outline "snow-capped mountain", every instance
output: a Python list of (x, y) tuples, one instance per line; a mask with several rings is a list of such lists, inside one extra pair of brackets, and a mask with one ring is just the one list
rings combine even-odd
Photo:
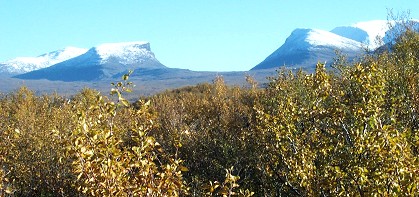
[(362, 51), (362, 44), (359, 42), (327, 31), (315, 29), (295, 29), (286, 40), (284, 44), (270, 55), (262, 62), (253, 68), (252, 70), (273, 68), (285, 65), (290, 66), (296, 65), (301, 67), (310, 66), (318, 61), (322, 62), (331, 60), (335, 55), (335, 50), (339, 50), (346, 54), (354, 55)]
[(66, 47), (66, 48), (41, 55), (37, 57), (20, 57), (0, 63), (0, 73), (13, 75), (14, 74), (20, 74), (48, 67), (50, 66), (67, 60), (85, 53), (88, 50), (83, 48), (70, 47)]
[(99, 45), (90, 49), (85, 53), (76, 57), (49, 67), (15, 76), (16, 78), (27, 79), (43, 79), (65, 81), (85, 81), (98, 80), (111, 77), (125, 73), (129, 70), (134, 70), (140, 68), (154, 69), (161, 68), (167, 68), (155, 58), (154, 53), (151, 51), (149, 42), (128, 42), (124, 43), (108, 43)]
[[(340, 51), (349, 58), (354, 58), (365, 52), (365, 49), (371, 50), (375, 50), (387, 43), (394, 41), (394, 34), (400, 26), (400, 22), (395, 21), (377, 20), (360, 22), (347, 26), (340, 26), (328, 31), (313, 29), (295, 29), (286, 40), (284, 44), (251, 70), (278, 68), (278, 67), (283, 66), (300, 67), (312, 70), (317, 62), (327, 62), (331, 63), (336, 56), (336, 50)], [(419, 29), (419, 20), (413, 19), (409, 21), (416, 29)]]

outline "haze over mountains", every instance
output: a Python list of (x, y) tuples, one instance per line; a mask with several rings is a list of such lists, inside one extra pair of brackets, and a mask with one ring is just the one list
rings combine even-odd
[[(312, 72), (317, 62), (332, 62), (337, 49), (350, 58), (354, 58), (365, 52), (365, 48), (373, 51), (384, 44), (378, 40), (390, 41), (388, 21), (382, 20), (374, 21), (360, 22), (353, 25), (336, 27), (330, 31), (315, 29), (307, 29), (301, 28), (295, 29), (280, 47), (260, 63), (247, 72), (201, 72), (178, 68), (170, 68), (160, 63), (151, 50), (150, 43), (146, 42), (106, 43), (87, 49), (70, 47), (41, 55), (37, 57), (19, 57), (0, 64), (0, 75), (7, 78), (12, 75), (14, 79), (21, 79), (35, 81), (39, 80), (55, 82), (55, 84), (63, 82), (82, 83), (112, 81), (130, 70), (134, 70), (133, 79), (145, 84), (145, 82), (159, 86), (163, 83), (170, 87), (179, 87), (196, 83), (209, 82), (218, 75), (223, 75), (227, 82), (238, 84), (244, 83), (245, 75), (249, 74), (259, 80), (264, 81), (266, 77), (274, 74), (274, 70), (280, 67), (285, 66), (292, 68), (302, 68)], [(419, 20), (411, 20), (418, 24)]]

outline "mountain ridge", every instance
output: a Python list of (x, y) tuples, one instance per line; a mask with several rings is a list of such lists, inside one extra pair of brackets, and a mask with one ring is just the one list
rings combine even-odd
[(43, 54), (36, 57), (17, 57), (8, 61), (0, 63), (0, 73), (11, 75), (21, 74), (32, 71), (48, 67), (60, 62), (62, 62), (80, 55), (86, 52), (89, 49), (73, 47), (65, 47), (65, 48)]
[(55, 81), (96, 81), (106, 78), (110, 78), (123, 72), (128, 72), (128, 70), (134, 70), (138, 68), (167, 68), (158, 61), (152, 51), (148, 42), (127, 42), (125, 43), (106, 43), (93, 47), (83, 54), (78, 56), (45, 68), (14, 76), (15, 78), (26, 79), (45, 79)]

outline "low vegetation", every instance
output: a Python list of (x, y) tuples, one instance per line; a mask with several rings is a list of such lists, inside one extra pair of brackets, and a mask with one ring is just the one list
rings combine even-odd
[(343, 58), (338, 58), (331, 70), (326, 70), (324, 64), (317, 64), (315, 73), (293, 72), (283, 69), (262, 89), (250, 76), (246, 87), (227, 87), (221, 77), (216, 78), (212, 84), (204, 84), (168, 91), (129, 103), (123, 96), (130, 91), (129, 74), (123, 76), (123, 81), (114, 84), (109, 97), (90, 89), (84, 89), (69, 99), (56, 95), (37, 96), (25, 87), (0, 97), (0, 196), (416, 196), (419, 191), (419, 33), (407, 29), (387, 51), (376, 54), (369, 54), (357, 62), (346, 63)]

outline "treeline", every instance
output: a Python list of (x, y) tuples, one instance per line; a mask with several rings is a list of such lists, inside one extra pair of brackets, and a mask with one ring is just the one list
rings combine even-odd
[(315, 73), (293, 72), (283, 69), (261, 90), (256, 82), (248, 76), (248, 85), (244, 87), (228, 87), (220, 76), (212, 83), (182, 88), (143, 98), (134, 103), (128, 103), (123, 96), (130, 91), (129, 74), (124, 76), (122, 82), (114, 84), (109, 97), (87, 88), (71, 98), (64, 98), (58, 95), (35, 96), (33, 92), (24, 87), (12, 93), (1, 95), (0, 104), (0, 196), (272, 196), (416, 196), (419, 191), (419, 34), (407, 29), (389, 49), (377, 54), (367, 55), (357, 62), (347, 63), (342, 56), (335, 62), (332, 70), (326, 70), (324, 64), (318, 64)]

